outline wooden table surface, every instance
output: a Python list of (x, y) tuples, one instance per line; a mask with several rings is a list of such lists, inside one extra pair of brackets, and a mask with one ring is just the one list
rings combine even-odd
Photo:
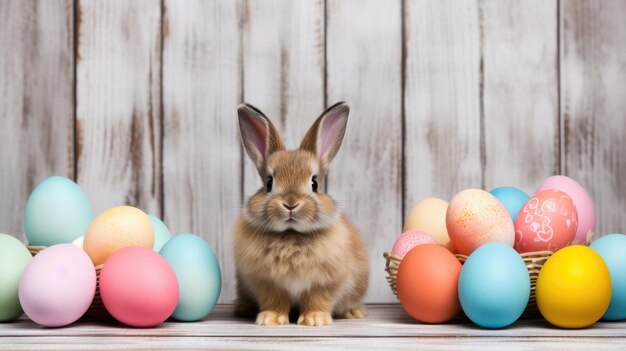
[(589, 328), (578, 330), (563, 330), (552, 327), (544, 320), (523, 320), (506, 329), (498, 330), (482, 329), (462, 319), (443, 325), (423, 325), (412, 320), (399, 305), (369, 305), (370, 316), (362, 320), (335, 320), (333, 325), (326, 327), (304, 327), (293, 324), (276, 327), (257, 327), (250, 321), (232, 318), (231, 305), (219, 305), (206, 320), (194, 323), (167, 322), (156, 328), (142, 329), (125, 327), (112, 320), (94, 320), (84, 319), (66, 328), (42, 328), (24, 317), (15, 322), (0, 324), (0, 350), (25, 350), (29, 349), (46, 350), (110, 350), (133, 349), (147, 350), (196, 349), (257, 350), (375, 349), (396, 350), (420, 349), (425, 350), (465, 350), (469, 349), (492, 350), (564, 349), (573, 350), (626, 350), (626, 322), (609, 323), (601, 322)]

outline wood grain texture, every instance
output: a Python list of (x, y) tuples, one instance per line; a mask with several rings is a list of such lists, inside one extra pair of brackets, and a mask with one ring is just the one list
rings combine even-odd
[[(243, 49), (243, 96), (245, 101), (254, 105), (260, 109), (272, 120), (289, 149), (297, 148), (309, 127), (324, 109), (324, 2), (320, 0), (292, 1), (288, 0), (253, 0), (244, 2)], [(245, 157), (244, 166), (244, 197), (254, 194), (264, 184), (259, 178), (252, 161)]]
[(74, 142), (73, 102), (74, 88), (73, 59), (73, 10), (71, 1), (32, 1), (9, 0), (0, 2), (0, 139), (2, 143), (0, 150), (0, 193), (2, 197), (0, 204), (0, 232), (14, 235), (20, 239), (25, 240), (23, 232), (23, 211), (29, 194), (39, 182), (52, 175), (60, 175), (72, 178), (74, 171)]
[(77, 71), (77, 180), (90, 199), (96, 213), (110, 207), (126, 204), (138, 207), (149, 213), (160, 215), (160, 147), (160, 80), (161, 6), (159, 0), (126, 1), (122, 0), (106, 1), (83, 0), (78, 3)]
[(562, 1), (561, 6), (561, 107), (561, 117), (564, 123), (564, 173), (579, 181), (589, 192), (594, 201), (597, 221), (596, 233), (600, 235), (617, 232), (623, 234), (626, 230), (626, 155), (624, 144), (626, 136), (626, 49), (625, 41), (626, 31), (626, 1)]
[(416, 322), (397, 304), (367, 306), (371, 314), (367, 318), (359, 320), (335, 320), (333, 325), (325, 327), (306, 327), (293, 324), (277, 327), (262, 327), (254, 325), (252, 321), (233, 318), (232, 305), (220, 305), (203, 321), (192, 323), (167, 322), (155, 328), (127, 328), (114, 321), (81, 320), (65, 328), (41, 328), (24, 317), (13, 323), (0, 323), (0, 350), (20, 350), (24, 349), (61, 350), (114, 350), (125, 349), (158, 350), (184, 349), (275, 350), (359, 349), (412, 350), (416, 348), (427, 350), (467, 350), (471, 349), (490, 350), (548, 350), (552, 349), (593, 350), (623, 350), (626, 345), (626, 322), (598, 323), (592, 327), (578, 330), (557, 329), (542, 320), (522, 320), (507, 328), (496, 330), (480, 328), (463, 319), (456, 319), (447, 324), (427, 325)]
[(350, 118), (342, 148), (331, 167), (328, 177), (328, 192), (359, 228), (369, 250), (370, 266), (370, 286), (367, 301), (372, 302), (388, 302), (396, 301), (385, 280), (383, 252), (389, 249), (402, 225), (402, 159), (401, 154), (402, 138), (401, 79), (402, 53), (401, 1), (374, 0), (370, 1), (331, 1), (327, 1), (327, 101), (346, 100), (351, 108)]
[(503, 185), (518, 187), (532, 194), (543, 179), (559, 171), (559, 144), (557, 27), (558, 23), (557, 0), (535, 0), (531, 1), (485, 1), (480, 4), (483, 60), (483, 83), (484, 173), (484, 185), (487, 190)]
[[(405, 129), (404, 148), (405, 182), (404, 198), (406, 215), (418, 201), (428, 197), (438, 197), (448, 201), (458, 192), (464, 189), (480, 187), (482, 178), (480, 141), (481, 135), (480, 80), (480, 18), (476, 2), (440, 1), (407, 1), (405, 11), (405, 46), (406, 54), (405, 85)], [(394, 244), (391, 238), (388, 247)]]
[(274, 351), (285, 350), (342, 350), (347, 349), (370, 350), (452, 350), (492, 350), (496, 351), (507, 350), (539, 350), (622, 351), (626, 346), (626, 338), (558, 338), (554, 337), (540, 338), (509, 337), (471, 338), (460, 339), (455, 337), (431, 338), (424, 337), (362, 338), (357, 339), (337, 337), (303, 338), (232, 337), (168, 337), (150, 338), (121, 336), (96, 338), (78, 337), (73, 338), (51, 337), (39, 337), (26, 340), (13, 337), (3, 339), (4, 344), (0, 345), (0, 350), (101, 350), (162, 350), (270, 350)]
[(221, 302), (231, 302), (235, 296), (234, 264), (232, 255), (231, 230), (241, 204), (241, 153), (237, 128), (237, 106), (240, 101), (240, 47), (239, 42), (240, 2), (224, 0), (192, 1), (172, 1), (164, 2), (163, 102), (164, 124), (163, 160), (164, 202), (165, 221), (173, 233), (192, 232), (204, 238), (215, 251), (221, 265), (223, 278)]

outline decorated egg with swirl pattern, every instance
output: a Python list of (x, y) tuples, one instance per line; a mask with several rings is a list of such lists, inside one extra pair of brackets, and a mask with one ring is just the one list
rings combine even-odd
[(514, 224), (515, 228), (515, 243), (514, 248), (521, 253), (541, 251), (550, 251), (554, 252), (571, 244), (575, 237), (578, 225), (578, 212), (571, 197), (562, 191), (549, 189), (537, 193), (526, 202), (519, 213)]

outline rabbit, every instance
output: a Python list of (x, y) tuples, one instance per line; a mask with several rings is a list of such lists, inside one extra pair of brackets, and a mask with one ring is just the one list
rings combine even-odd
[(289, 323), (289, 315), (292, 307), (299, 307), (298, 325), (321, 326), (331, 324), (333, 317), (356, 319), (365, 317), (367, 312), (363, 304), (369, 281), (369, 265), (367, 251), (357, 229), (346, 216), (340, 213), (334, 200), (322, 191), (329, 164), (337, 153), (342, 143), (348, 120), (349, 108), (345, 102), (339, 102), (322, 113), (309, 129), (297, 150), (287, 150), (272, 122), (259, 110), (248, 104), (238, 106), (239, 127), (243, 146), (255, 165), (263, 185), (246, 203), (235, 225), (233, 238), (237, 283), (237, 298), (235, 302), (235, 316), (256, 318), (256, 325), (283, 325)]

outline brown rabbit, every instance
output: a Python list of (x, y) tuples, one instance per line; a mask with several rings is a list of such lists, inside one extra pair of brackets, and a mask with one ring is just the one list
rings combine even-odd
[(254, 163), (264, 184), (248, 201), (234, 229), (234, 243), (238, 295), (234, 313), (242, 318), (256, 315), (256, 325), (280, 325), (289, 323), (289, 313), (292, 306), (299, 306), (298, 325), (321, 326), (332, 323), (332, 315), (344, 318), (363, 318), (367, 313), (363, 306), (363, 299), (368, 286), (369, 270), (366, 248), (355, 226), (338, 211), (336, 203), (322, 191), (322, 183), (330, 163), (340, 148), (347, 124), (349, 107), (342, 101), (327, 109), (315, 122), (305, 136), (298, 150), (287, 151), (273, 124), (262, 112), (248, 104), (240, 105), (238, 109), (241, 138), (247, 153)]

